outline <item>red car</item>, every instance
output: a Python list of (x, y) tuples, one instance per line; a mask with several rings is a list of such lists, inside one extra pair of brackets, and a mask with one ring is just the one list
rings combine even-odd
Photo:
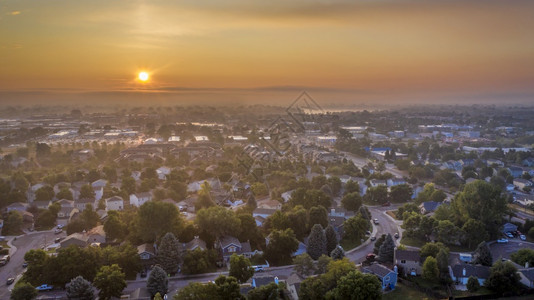
[(370, 253), (366, 255), (366, 260), (370, 261), (374, 261), (376, 257), (377, 256), (373, 253)]
[(387, 202), (381, 205), (384, 207), (392, 206), (391, 205), (391, 203), (389, 202)]

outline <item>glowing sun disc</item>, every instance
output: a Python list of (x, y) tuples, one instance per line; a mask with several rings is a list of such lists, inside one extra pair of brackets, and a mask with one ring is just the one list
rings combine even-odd
[(149, 78), (149, 74), (146, 72), (140, 72), (138, 75), (139, 80), (143, 81), (147, 81)]

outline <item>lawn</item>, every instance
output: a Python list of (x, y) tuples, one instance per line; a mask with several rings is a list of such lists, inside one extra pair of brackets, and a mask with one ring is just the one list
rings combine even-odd
[(492, 291), (484, 287), (480, 287), (475, 293), (471, 293), (467, 291), (455, 290), (453, 290), (453, 296), (457, 297), (461, 297), (474, 296), (488, 295), (492, 294)]
[[(420, 239), (411, 237), (403, 236), (401, 240), (401, 244), (408, 246), (416, 247), (420, 248), (427, 243), (427, 242)], [(450, 251), (455, 252), (471, 252), (475, 250), (477, 246), (478, 245), (472, 245), (471, 249), (466, 246), (460, 245), (462, 246), (452, 245), (445, 245)]]
[(1, 245), (3, 249), (8, 249), (10, 248), (7, 243), (7, 241), (1, 241), (0, 243), (0, 247)]
[(383, 295), (382, 298), (384, 300), (393, 300), (418, 299), (433, 299), (430, 297), (416, 288), (412, 287), (409, 287), (400, 283), (397, 283), (395, 290), (392, 291)]
[(347, 239), (343, 238), (339, 243), (343, 248), (346, 251), (350, 250), (360, 245), (361, 244), (361, 240), (355, 240)]
[(396, 215), (396, 211), (387, 211), (386, 214), (387, 214), (396, 220), (400, 220), (402, 219), (398, 219)]

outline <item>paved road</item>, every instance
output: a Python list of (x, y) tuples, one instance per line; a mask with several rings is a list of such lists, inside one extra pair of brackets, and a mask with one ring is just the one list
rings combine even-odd
[[(9, 299), (10, 291), (13, 288), (14, 284), (7, 286), (5, 284), (7, 278), (20, 276), (23, 271), (22, 265), (24, 261), (24, 254), (31, 249), (37, 249), (52, 243), (55, 238), (60, 236), (54, 234), (53, 231), (45, 231), (41, 232), (35, 232), (24, 235), (11, 242), (17, 249), (16, 253), (12, 253), (10, 262), (6, 265), (0, 268), (0, 299)], [(61, 236), (65, 236), (63, 232)]]
[[(401, 235), (396, 242), (398, 243), (402, 237), (402, 233), (397, 222), (388, 215), (386, 213), (387, 210), (394, 210), (397, 206), (393, 205), (389, 207), (368, 207), (373, 219), (378, 219), (379, 223), (378, 225), (373, 225), (375, 226), (373, 232), (377, 238), (384, 234), (390, 234), (393, 236), (397, 231)], [(350, 252), (350, 251), (345, 255), (351, 260), (358, 264), (364, 261), (365, 257), (368, 253), (372, 253), (374, 248), (374, 242), (369, 241), (357, 250)]]

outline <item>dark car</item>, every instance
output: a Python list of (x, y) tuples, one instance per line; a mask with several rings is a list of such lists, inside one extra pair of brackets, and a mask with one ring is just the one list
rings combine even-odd
[(140, 277), (143, 278), (147, 277), (147, 271), (146, 270), (142, 270), (140, 274)]
[(389, 201), (383, 204), (381, 205), (385, 207), (391, 206), (391, 204)]
[(370, 253), (366, 255), (366, 260), (370, 261), (374, 261), (376, 257), (377, 256), (373, 253)]
[(22, 267), (25, 268), (29, 265), (28, 264), (27, 262), (23, 262)]
[(397, 231), (394, 236), (397, 240), (399, 238), (399, 234)]
[(15, 280), (15, 278), (8, 278), (6, 282), (6, 285), (11, 285)]

